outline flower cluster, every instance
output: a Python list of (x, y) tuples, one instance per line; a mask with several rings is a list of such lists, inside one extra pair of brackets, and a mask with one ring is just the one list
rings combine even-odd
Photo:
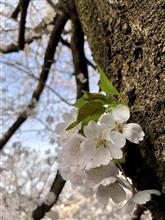
[(89, 195), (95, 194), (98, 200), (103, 204), (107, 203), (110, 198), (113, 202), (118, 203), (126, 200), (126, 191), (129, 190), (132, 192), (132, 197), (125, 205), (127, 211), (131, 212), (136, 204), (144, 204), (151, 199), (151, 194), (160, 195), (160, 192), (156, 190), (146, 190), (137, 192), (129, 182), (126, 177), (121, 177), (121, 168), (120, 161), (124, 158), (123, 149), (126, 144), (126, 140), (127, 140), (135, 144), (137, 144), (144, 139), (144, 133), (140, 125), (136, 123), (126, 123), (130, 117), (130, 112), (128, 107), (122, 104), (115, 105), (115, 107), (103, 112), (96, 121), (91, 120), (83, 126), (78, 122), (71, 130), (66, 131), (71, 122), (75, 121), (77, 117), (76, 110), (72, 110), (71, 114), (68, 113), (64, 115), (64, 121), (58, 125), (56, 130), (59, 135), (59, 144), (63, 146), (60, 155), (60, 172), (63, 178), (71, 182), (75, 186), (80, 185), (84, 185)]

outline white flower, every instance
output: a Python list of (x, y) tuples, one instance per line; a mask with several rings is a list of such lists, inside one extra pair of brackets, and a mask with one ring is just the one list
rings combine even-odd
[(126, 197), (126, 193), (122, 186), (119, 184), (117, 178), (113, 177), (109, 177), (111, 178), (104, 179), (98, 187), (97, 189), (96, 196), (97, 200), (103, 204), (106, 204), (108, 201), (110, 197), (115, 203), (119, 203), (125, 200)]
[(58, 124), (57, 125), (55, 129), (56, 135), (57, 133), (58, 141), (58, 145), (60, 146), (64, 144), (68, 139), (69, 136), (73, 134), (77, 134), (80, 128), (80, 124), (79, 124), (73, 128), (68, 131), (66, 131), (67, 127), (77, 119), (77, 109), (75, 108), (73, 108), (70, 113), (65, 113), (63, 116), (63, 122), (62, 122)]
[(136, 123), (131, 123), (125, 124), (125, 123), (130, 117), (130, 112), (128, 108), (128, 107), (125, 106), (120, 104), (119, 105), (115, 107), (111, 113), (107, 113), (101, 116), (100, 120), (99, 121), (104, 124), (109, 125), (109, 128), (114, 130), (114, 132), (120, 132), (124, 138), (125, 138), (131, 142), (137, 144), (141, 141), (143, 140), (144, 134), (144, 133), (140, 125)]
[(154, 194), (159, 196), (161, 195), (160, 191), (152, 189), (153, 190), (147, 190), (139, 191), (133, 195), (131, 199), (127, 201), (127, 202), (124, 206), (123, 213), (126, 214), (124, 213), (129, 213), (133, 211), (137, 203), (139, 205), (145, 204), (149, 201), (151, 200), (151, 194)]
[(151, 194), (154, 194), (159, 196), (161, 195), (160, 191), (156, 190), (142, 190), (144, 191), (139, 191), (133, 196), (132, 201), (137, 204), (144, 204), (149, 201), (151, 200)]
[(76, 120), (77, 114), (77, 109), (73, 108), (70, 113), (65, 113), (63, 116), (63, 122), (62, 122), (58, 124), (57, 125), (55, 131), (58, 135), (60, 135), (64, 134), (65, 131), (66, 133), (66, 129), (70, 124)]
[(63, 149), (62, 147), (60, 158), (61, 156), (61, 163), (67, 164), (71, 166), (72, 165), (78, 165), (81, 157), (82, 155), (81, 156), (81, 151), (80, 146), (82, 142), (83, 142), (85, 138), (80, 134), (73, 134), (63, 146)]
[(81, 163), (82, 168), (84, 168), (88, 170), (92, 168), (98, 167), (101, 165), (107, 165), (110, 161), (112, 158), (119, 159), (123, 156), (121, 148), (125, 145), (125, 141), (126, 140), (121, 137), (122, 135), (118, 132), (111, 131), (113, 132), (111, 132), (105, 124), (98, 124), (94, 121), (90, 121), (88, 125), (84, 127), (84, 134), (86, 138), (83, 142), (82, 141), (81, 147), (83, 154), (82, 158)]
[(81, 183), (82, 170), (81, 170), (79, 166), (79, 162), (81, 158), (81, 152), (80, 145), (84, 139), (84, 138), (82, 135), (78, 134), (73, 134), (68, 141), (69, 142), (66, 142), (61, 151), (60, 158), (60, 165), (59, 169), (62, 177), (66, 180), (70, 180), (70, 182), (74, 184), (78, 184)]
[(111, 176), (112, 177), (116, 177), (119, 173), (118, 169), (113, 161), (109, 161), (111, 162), (109, 164), (104, 166), (102, 165), (99, 167), (88, 170), (85, 171), (86, 179), (87, 177), (87, 182), (85, 182), (89, 185), (87, 186), (93, 186), (101, 182), (102, 180)]

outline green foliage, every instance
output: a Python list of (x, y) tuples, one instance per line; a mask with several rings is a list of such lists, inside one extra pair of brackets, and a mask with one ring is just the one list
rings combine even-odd
[(113, 86), (112, 82), (108, 79), (106, 75), (100, 67), (99, 66), (100, 78), (100, 84), (101, 90), (106, 92), (107, 94), (116, 95), (116, 96), (120, 95), (116, 88)]
[(99, 93), (90, 93), (86, 91), (82, 91), (84, 94), (81, 98), (77, 100), (74, 106), (78, 108), (78, 113), (77, 120), (75, 121), (71, 124), (69, 126), (66, 130), (70, 130), (71, 129), (81, 122), (82, 128), (86, 125), (88, 124), (88, 122), (92, 120), (97, 122), (100, 116), (106, 111), (111, 111), (119, 102), (117, 98), (114, 96), (118, 96), (120, 95), (116, 88), (115, 88), (106, 76), (104, 72), (99, 68), (100, 72), (100, 86), (102, 91), (106, 93), (106, 95)]

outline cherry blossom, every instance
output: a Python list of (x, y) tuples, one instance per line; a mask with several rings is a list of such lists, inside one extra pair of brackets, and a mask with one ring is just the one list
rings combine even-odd
[(77, 116), (77, 110), (78, 109), (74, 108), (69, 113), (65, 113), (63, 116), (63, 122), (59, 123), (56, 127), (55, 130), (56, 134), (58, 137), (58, 142), (59, 146), (63, 145), (68, 139), (68, 135), (69, 136), (73, 134), (77, 134), (81, 126), (79, 125), (81, 124), (79, 124), (73, 128), (71, 130), (67, 131), (66, 130), (69, 125), (76, 120)]
[(103, 180), (99, 186), (98, 186), (96, 194), (96, 198), (99, 199), (97, 200), (103, 204), (106, 204), (110, 198), (111, 198), (113, 202), (118, 203), (119, 203), (125, 200), (126, 198), (126, 193), (122, 186), (119, 184), (118, 180), (119, 179), (114, 177), (110, 177), (108, 178)]
[(88, 125), (84, 127), (84, 134), (86, 138), (86, 139), (82, 142), (81, 147), (83, 154), (81, 162), (81, 166), (87, 170), (93, 168), (98, 167), (101, 165), (107, 165), (110, 161), (113, 158), (118, 159), (122, 158), (123, 154), (121, 149), (125, 144), (125, 140), (123, 140), (122, 135), (118, 132), (111, 132), (108, 127), (104, 124), (98, 124), (94, 121), (90, 121)]
[(102, 115), (99, 121), (104, 124), (109, 125), (109, 128), (114, 130), (114, 132), (119, 132), (122, 134), (122, 138), (125, 138), (131, 142), (136, 144), (140, 144), (138, 143), (143, 140), (144, 136), (144, 133), (140, 125), (136, 123), (130, 123), (126, 124), (126, 123), (130, 117), (130, 113), (129, 108), (121, 104), (118, 104), (112, 111), (112, 112)]
[(104, 166), (102, 165), (99, 167), (88, 170), (85, 171), (86, 178), (87, 178), (86, 182), (87, 182), (89, 186), (93, 186), (101, 182), (102, 180), (111, 176), (111, 177), (115, 177), (116, 180), (116, 177), (119, 173), (118, 169), (113, 161), (110, 161), (110, 163)]
[(79, 167), (79, 163), (81, 156), (81, 152), (80, 145), (84, 139), (84, 137), (80, 134), (73, 134), (65, 144), (64, 144), (60, 154), (60, 172), (62, 176), (65, 180), (69, 180), (74, 184), (81, 182), (82, 171), (81, 171)]
[(162, 195), (161, 194), (160, 191), (152, 189), (151, 190), (147, 190), (139, 191), (134, 194), (130, 200), (129, 199), (125, 205), (124, 205), (123, 209), (123, 213), (128, 213), (132, 212), (137, 204), (140, 205), (145, 204), (149, 201), (151, 200), (151, 195), (154, 194), (158, 196)]

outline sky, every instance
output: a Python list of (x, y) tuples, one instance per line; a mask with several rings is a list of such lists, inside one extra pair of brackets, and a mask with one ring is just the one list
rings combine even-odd
[[(48, 38), (45, 34), (42, 39), (25, 47), (25, 50), (18, 53), (11, 53), (7, 55), (0, 55), (1, 69), (0, 77), (1, 101), (2, 104), (0, 108), (1, 113), (0, 122), (1, 129), (3, 134), (9, 128), (16, 119), (21, 111), (26, 107), (31, 97), (33, 91), (37, 83), (34, 79), (28, 76), (28, 74), (32, 74), (37, 77), (39, 77), (43, 61), (45, 48), (46, 49)], [(11, 146), (13, 142), (18, 141), (22, 142), (25, 145), (43, 151), (52, 147), (51, 140), (54, 139), (53, 148), (56, 147), (56, 135), (54, 130), (57, 123), (62, 120), (62, 115), (71, 108), (64, 103), (53, 93), (47, 88), (45, 88), (40, 101), (37, 107), (37, 110), (35, 116), (29, 118), (14, 135), (7, 144), (7, 146)], [(73, 72), (71, 52), (65, 47), (61, 48), (61, 44), (55, 54), (55, 62), (52, 67), (47, 84), (68, 101), (74, 103), (76, 96), (76, 86)], [(30, 12), (32, 15), (27, 18), (27, 27), (30, 28), (39, 23), (44, 15), (50, 12), (49, 9), (44, 8), (44, 1), (39, 1), (33, 1), (35, 7), (31, 8)], [(16, 30), (11, 34), (4, 34), (0, 31), (0, 39), (5, 45), (17, 40), (17, 36), (18, 30)], [(90, 91), (94, 92), (98, 91), (98, 76), (89, 66), (90, 78)], [(1, 20), (1, 28), (9, 29), (12, 28), (18, 28), (17, 22), (5, 17)], [(88, 60), (92, 60), (91, 53), (87, 44), (85, 45)], [(11, 14), (11, 7), (5, 8), (6, 13)], [(8, 3), (15, 6), (17, 1), (13, 1), (9, 0)], [(51, 123), (49, 123), (48, 117), (51, 117), (55, 120)], [(40, 9), (40, 14), (36, 12), (37, 7)], [(26, 32), (28, 34), (28, 28)]]

